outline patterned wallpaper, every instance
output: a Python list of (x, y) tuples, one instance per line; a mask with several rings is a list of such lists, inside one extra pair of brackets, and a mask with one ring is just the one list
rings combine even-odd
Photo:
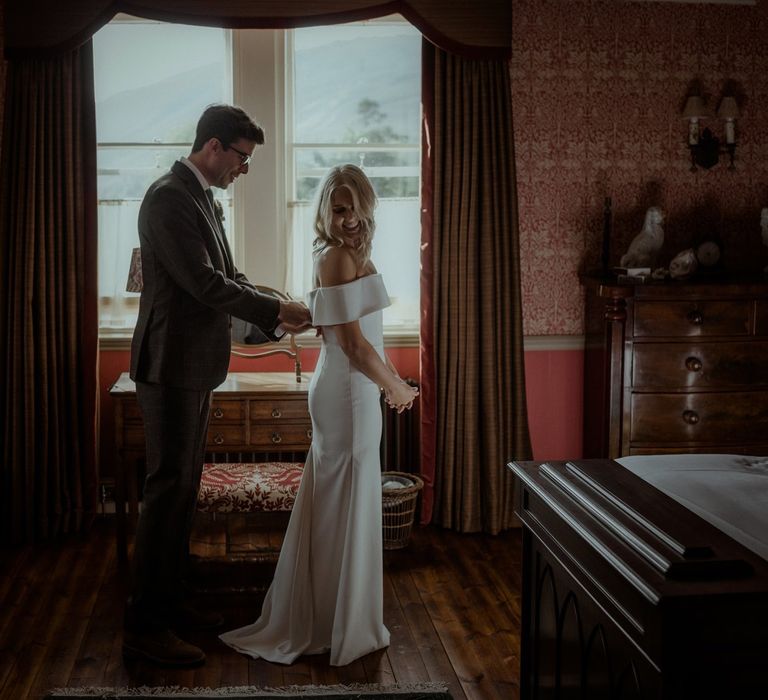
[[(613, 200), (612, 264), (616, 264), (635, 234), (640, 231), (647, 206), (660, 205), (665, 213), (665, 243), (660, 260), (665, 266), (676, 253), (711, 234), (721, 237), (725, 269), (761, 269), (768, 261), (768, 251), (761, 245), (759, 211), (768, 204), (768, 0), (759, 0), (755, 7), (606, 0), (513, 0), (513, 55), (511, 67), (521, 250), (524, 325), (526, 335), (574, 335), (582, 333), (582, 300), (577, 273), (599, 265), (605, 196)], [(697, 79), (715, 109), (727, 80), (734, 86), (742, 113), (737, 125), (736, 171), (730, 171), (721, 163), (708, 171), (690, 172), (686, 122), (680, 116), (690, 84)], [(722, 121), (708, 120), (716, 136), (722, 136)]]

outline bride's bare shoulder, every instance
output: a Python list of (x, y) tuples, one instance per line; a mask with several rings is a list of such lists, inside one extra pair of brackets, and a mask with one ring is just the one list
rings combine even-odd
[(320, 286), (333, 286), (353, 281), (357, 276), (357, 263), (351, 251), (344, 247), (328, 246), (317, 255), (315, 263), (315, 274)]

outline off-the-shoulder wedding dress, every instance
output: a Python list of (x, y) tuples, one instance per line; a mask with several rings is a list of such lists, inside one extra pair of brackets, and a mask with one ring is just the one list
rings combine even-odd
[(255, 623), (220, 635), (223, 642), (252, 657), (289, 664), (302, 654), (330, 653), (330, 664), (341, 666), (389, 644), (389, 633), (383, 622), (383, 584), (380, 457), (381, 415), (379, 386), (353, 367), (339, 344), (333, 325), (358, 320), (362, 334), (383, 359), (382, 309), (390, 303), (381, 275), (376, 273), (339, 286), (316, 288), (307, 297), (314, 325), (323, 327), (321, 350), (309, 388), (309, 405), (313, 430), (312, 443), (272, 583), (266, 595), (261, 615)]

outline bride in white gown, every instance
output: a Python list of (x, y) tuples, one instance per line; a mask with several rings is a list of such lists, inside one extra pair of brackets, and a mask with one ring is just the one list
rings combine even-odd
[(315, 326), (322, 328), (322, 348), (309, 388), (309, 406), (313, 428), (313, 440), (272, 583), (264, 601), (261, 615), (255, 623), (223, 634), (221, 640), (249, 656), (289, 664), (302, 654), (330, 653), (330, 665), (341, 666), (389, 644), (389, 633), (383, 622), (383, 580), (380, 464), (379, 449), (381, 432), (380, 387), (384, 389), (387, 403), (399, 412), (410, 408), (418, 392), (399, 377), (383, 350), (382, 309), (390, 304), (382, 278), (370, 262), (376, 199), (371, 184), (361, 169), (347, 164), (333, 168), (321, 185), (315, 222), (315, 288), (307, 299)]

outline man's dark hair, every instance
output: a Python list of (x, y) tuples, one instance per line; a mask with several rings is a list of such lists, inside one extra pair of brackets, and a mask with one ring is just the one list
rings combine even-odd
[(218, 138), (225, 148), (242, 138), (260, 145), (264, 143), (264, 131), (239, 107), (228, 105), (211, 105), (205, 109), (197, 124), (195, 140), (192, 149), (193, 153), (200, 151), (205, 143), (212, 138)]

